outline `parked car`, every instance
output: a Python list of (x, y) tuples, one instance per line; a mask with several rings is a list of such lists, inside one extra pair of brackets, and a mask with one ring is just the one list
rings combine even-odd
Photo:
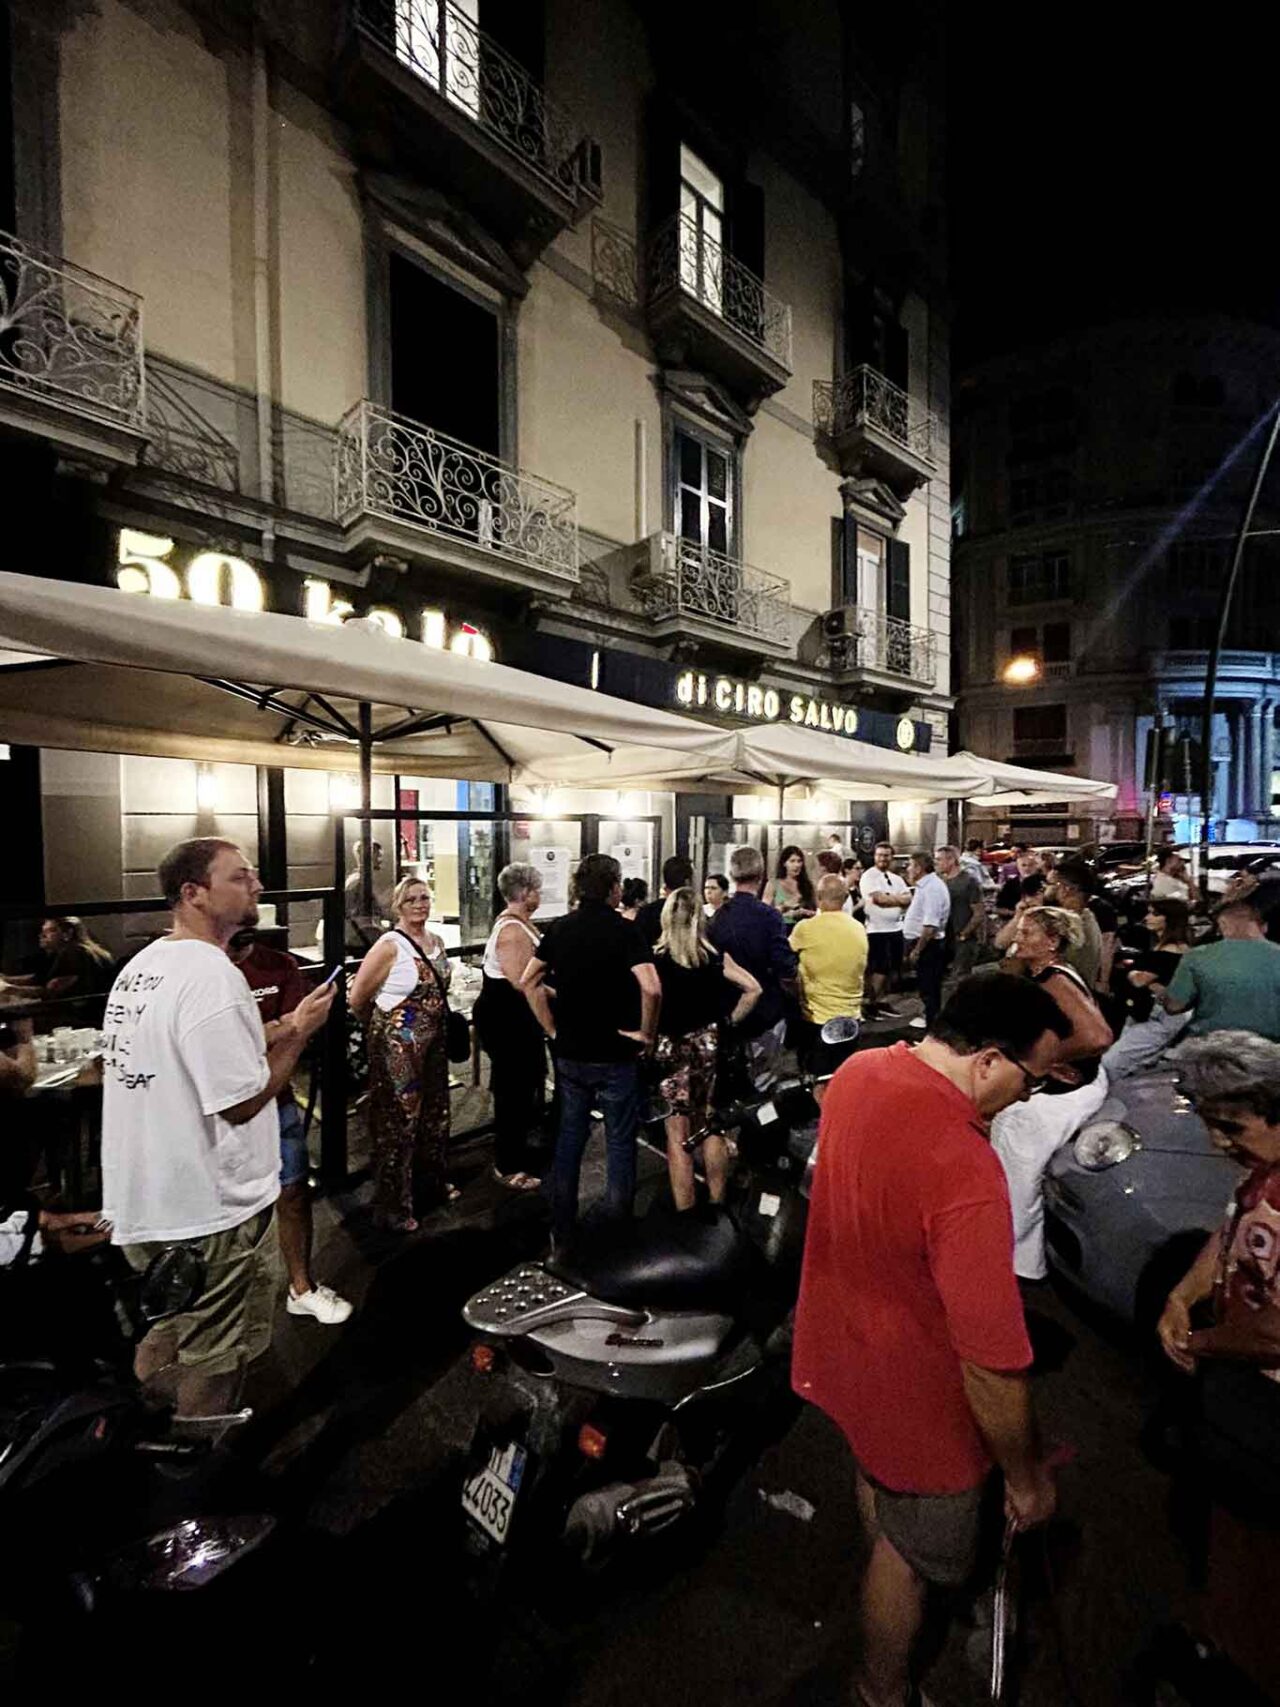
[(1214, 1148), (1203, 1122), (1177, 1089), (1174, 1068), (1162, 1065), (1149, 1072), (1119, 1081), (1097, 1115), (1051, 1158), (1045, 1181), (1047, 1251), (1050, 1268), (1091, 1300), (1144, 1331), (1153, 1327), (1170, 1289), (1190, 1265), (1208, 1233), (1220, 1225), (1242, 1170)]

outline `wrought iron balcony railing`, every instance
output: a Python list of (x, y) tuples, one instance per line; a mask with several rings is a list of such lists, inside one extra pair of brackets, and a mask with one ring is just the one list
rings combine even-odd
[(458, 0), (351, 0), (354, 26), (425, 83), (562, 194), (575, 198), (584, 184), (577, 155), (587, 139), (581, 127), (541, 89), (520, 64), (476, 24), (474, 10)]
[(145, 385), (140, 296), (58, 257), (36, 250), (7, 233), (0, 233), (0, 387), (42, 395), (80, 412), (141, 431), (145, 412)]
[(772, 293), (758, 277), (701, 229), (694, 218), (679, 214), (658, 229), (650, 244), (648, 258), (648, 287), (651, 300), (678, 290), (724, 320), (725, 324), (790, 371), (792, 360), (791, 307)]
[(937, 675), (937, 640), (930, 631), (867, 607), (852, 606), (844, 608), (842, 630), (833, 635), (830, 643), (833, 666), (843, 671), (861, 669), (897, 676), (916, 684), (933, 685)]
[(335, 470), (335, 513), (345, 526), (364, 513), (421, 528), (526, 564), (573, 582), (579, 579), (576, 493), (505, 463), (484, 452), (365, 400), (352, 407), (339, 426)]
[(650, 557), (633, 580), (633, 590), (643, 612), (656, 622), (686, 615), (720, 624), (778, 646), (789, 646), (791, 638), (791, 609), (790, 584), (785, 578), (719, 554), (699, 544), (663, 532), (649, 539)]
[(934, 461), (935, 414), (916, 405), (907, 393), (865, 363), (835, 381), (814, 381), (814, 418), (818, 433), (837, 439), (864, 426), (874, 427), (897, 444), (927, 462)]

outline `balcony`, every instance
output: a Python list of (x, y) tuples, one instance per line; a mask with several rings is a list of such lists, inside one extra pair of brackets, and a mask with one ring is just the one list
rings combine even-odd
[(843, 606), (827, 613), (822, 622), (831, 669), (842, 684), (912, 692), (932, 690), (937, 680), (937, 637), (928, 630), (863, 606)]
[(58, 257), (34, 249), (7, 233), (0, 233), (0, 426), (54, 444), (61, 452), (105, 466), (130, 466), (136, 462), (145, 439), (145, 387), (140, 296)]
[(915, 404), (908, 394), (866, 363), (833, 381), (815, 381), (813, 397), (815, 431), (835, 450), (842, 473), (853, 478), (872, 478), (884, 481), (903, 500), (936, 472), (935, 449), (937, 421), (933, 413)]
[(600, 148), (497, 42), (476, 26), (474, 0), (350, 0), (348, 25), (338, 67), (339, 98), (361, 137), (370, 139), (369, 153), (383, 164), (386, 147), (377, 140), (390, 124), (404, 157), (431, 182), (452, 191), (504, 241), (521, 265), (528, 265), (555, 236), (601, 200)]
[(646, 540), (646, 558), (632, 575), (631, 588), (638, 605), (653, 625), (653, 637), (733, 646), (745, 652), (784, 657), (792, 648), (790, 583), (783, 577), (752, 567), (665, 532)]
[(366, 400), (354, 405), (338, 427), (334, 469), (334, 510), (349, 551), (370, 556), (385, 553), (429, 560), (438, 568), (551, 596), (568, 597), (579, 580), (576, 494)]
[(1055, 769), (1069, 769), (1075, 765), (1074, 753), (1068, 750), (1065, 737), (1052, 737), (1018, 738), (1013, 739), (1013, 753), (1008, 762), (1028, 764), (1034, 768)]
[(659, 358), (667, 366), (693, 366), (718, 376), (751, 406), (784, 386), (792, 373), (791, 307), (773, 294), (759, 278), (698, 227), (696, 220), (680, 214), (659, 228), (650, 242), (647, 259), (647, 299), (649, 324)]

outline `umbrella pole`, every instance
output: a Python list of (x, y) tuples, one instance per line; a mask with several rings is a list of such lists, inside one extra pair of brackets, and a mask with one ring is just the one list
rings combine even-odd
[(361, 877), (360, 914), (367, 919), (373, 916), (372, 824), (369, 814), (372, 809), (372, 781), (373, 761), (372, 710), (369, 702), (361, 701), (359, 705), (359, 753), (361, 806), (362, 816), (360, 830), (361, 856)]

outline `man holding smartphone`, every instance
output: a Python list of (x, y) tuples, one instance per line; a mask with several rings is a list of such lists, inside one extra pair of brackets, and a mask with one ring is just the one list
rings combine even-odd
[(224, 1414), (237, 1404), (246, 1366), (269, 1346), (278, 1285), (279, 1251), (274, 1208), (279, 1193), (280, 1149), (277, 1104), (307, 1041), (328, 1019), (334, 987), (310, 992), (279, 1022), (268, 1042), (249, 986), (226, 952), (234, 936), (257, 923), (261, 882), (240, 847), (218, 837), (181, 842), (165, 856), (156, 875), (172, 912), (172, 930), (131, 959), (117, 976), (106, 1004), (102, 1146), (104, 1213), (130, 1265), (141, 1272), (161, 1250), (180, 1244), (194, 1249), (204, 1268), (204, 1288), (186, 1311), (153, 1327), (138, 1349), (134, 1368), (143, 1383), (176, 1366), (176, 1419), (182, 1423)]

